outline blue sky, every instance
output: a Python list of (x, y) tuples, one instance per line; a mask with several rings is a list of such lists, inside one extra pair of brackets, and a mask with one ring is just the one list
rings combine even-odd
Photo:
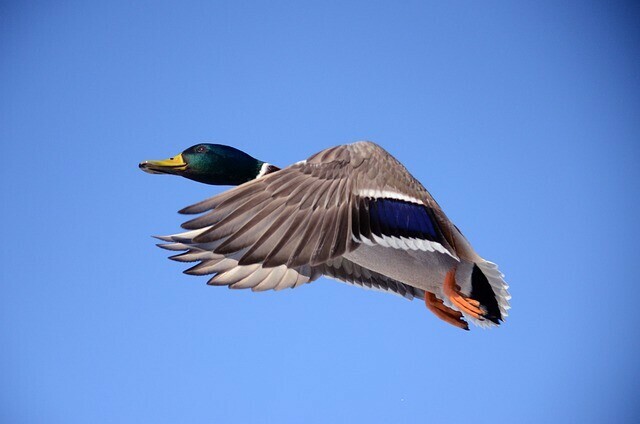
[[(0, 5), (0, 121), (3, 242), (0, 248), (0, 421), (16, 423), (189, 422), (309, 422), (519, 422), (638, 422), (640, 385), (637, 250), (640, 183), (640, 71), (638, 6), (631, 3), (558, 2), (138, 2), (5, 2)], [(464, 332), (440, 322), (419, 302), (357, 289), (324, 279), (293, 291), (257, 293), (205, 286), (206, 279), (182, 275), (183, 266), (165, 259), (167, 253), (155, 247), (150, 235), (175, 232), (183, 219), (175, 211), (225, 189), (173, 177), (145, 175), (136, 168), (140, 160), (165, 158), (203, 140), (233, 145), (260, 159), (284, 166), (330, 146), (364, 139), (378, 142), (398, 158), (423, 183), (483, 256), (499, 264), (511, 286), (513, 310), (501, 329)]]

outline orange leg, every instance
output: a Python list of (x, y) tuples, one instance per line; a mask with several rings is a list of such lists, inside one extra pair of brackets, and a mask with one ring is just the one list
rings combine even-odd
[(482, 320), (485, 313), (482, 308), (479, 302), (464, 295), (460, 292), (460, 288), (456, 285), (455, 276), (456, 269), (454, 266), (446, 275), (443, 287), (443, 294), (448, 297), (452, 304), (456, 306), (461, 311), (470, 316), (477, 319)]
[(462, 317), (461, 313), (450, 308), (443, 304), (443, 301), (437, 298), (433, 293), (425, 291), (425, 296), (424, 298), (426, 307), (439, 318), (444, 321), (459, 328), (466, 330), (469, 330), (467, 322)]

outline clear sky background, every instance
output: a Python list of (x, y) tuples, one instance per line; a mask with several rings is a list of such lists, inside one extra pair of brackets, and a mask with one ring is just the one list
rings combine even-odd
[[(450, 422), (455, 423), (638, 422), (640, 415), (639, 247), (640, 144), (640, 8), (632, 3), (578, 2), (287, 2), (4, 2), (0, 6), (0, 106), (2, 242), (0, 248), (0, 421), (10, 423), (197, 423)], [(322, 279), (293, 291), (257, 293), (205, 286), (206, 279), (182, 275), (183, 265), (168, 260), (149, 235), (175, 232), (183, 220), (175, 211), (227, 188), (207, 186), (175, 177), (147, 175), (136, 167), (140, 160), (165, 158), (201, 141), (229, 144), (282, 167), (328, 147), (363, 139), (376, 141), (397, 157), (430, 191), (483, 257), (498, 263), (511, 286), (513, 310), (501, 329), (461, 331), (436, 319), (423, 304)]]

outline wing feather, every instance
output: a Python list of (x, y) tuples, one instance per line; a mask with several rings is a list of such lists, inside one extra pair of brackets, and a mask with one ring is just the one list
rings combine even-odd
[[(293, 287), (314, 280), (322, 271), (337, 279), (358, 281), (358, 285), (378, 287), (404, 295), (411, 290), (394, 280), (381, 282), (385, 277), (346, 261), (342, 255), (357, 248), (361, 243), (378, 244), (400, 249), (422, 249), (425, 245), (422, 240), (411, 237), (413, 231), (426, 231), (432, 223), (409, 223), (420, 218), (412, 208), (399, 203), (377, 203), (376, 198), (418, 202), (434, 213), (438, 224), (448, 222), (431, 196), (398, 161), (377, 145), (366, 141), (334, 147), (320, 152), (303, 161), (244, 184), (181, 210), (185, 214), (202, 214), (182, 224), (187, 232), (164, 238), (174, 250), (188, 250), (172, 258), (185, 262), (201, 261), (185, 272), (201, 275), (215, 273), (209, 284), (222, 284), (237, 288), (250, 287), (257, 290)], [(446, 238), (447, 232), (443, 230), (443, 251), (452, 249)], [(394, 231), (398, 239), (388, 238)], [(339, 259), (343, 261), (338, 267), (334, 266)]]

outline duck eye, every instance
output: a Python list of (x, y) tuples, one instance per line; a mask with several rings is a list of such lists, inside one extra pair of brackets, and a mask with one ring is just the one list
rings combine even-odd
[(204, 146), (199, 146), (196, 148), (196, 152), (199, 153), (204, 153), (206, 151), (206, 147)]

